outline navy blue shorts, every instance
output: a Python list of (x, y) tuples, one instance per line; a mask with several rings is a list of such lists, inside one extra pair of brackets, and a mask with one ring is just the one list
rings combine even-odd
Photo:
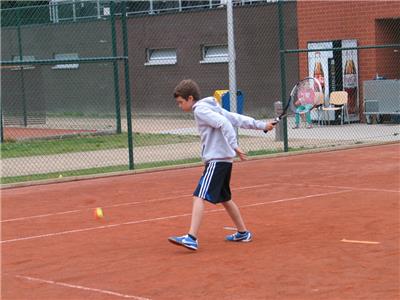
[(208, 201), (214, 204), (231, 200), (230, 180), (231, 176), (232, 168), (232, 163), (228, 162), (211, 162), (206, 164), (204, 172), (193, 195)]

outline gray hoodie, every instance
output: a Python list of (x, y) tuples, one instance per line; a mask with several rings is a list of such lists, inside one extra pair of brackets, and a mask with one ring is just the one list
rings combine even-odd
[(193, 106), (194, 117), (201, 137), (202, 149), (202, 158), (204, 162), (215, 161), (233, 161), (233, 159), (236, 155), (235, 149), (238, 148), (236, 133), (234, 128), (239, 128), (265, 130), (266, 122), (256, 120), (250, 117), (227, 111), (218, 105), (214, 97), (207, 97), (196, 102)]

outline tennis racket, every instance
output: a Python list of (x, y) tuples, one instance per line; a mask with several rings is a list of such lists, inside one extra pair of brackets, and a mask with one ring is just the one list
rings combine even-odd
[[(322, 88), (320, 82), (316, 78), (310, 77), (306, 77), (300, 81), (293, 87), (282, 111), (279, 116), (274, 119), (273, 123), (274, 125), (278, 123), (285, 117), (290, 113), (296, 113), (297, 108), (300, 106), (306, 106), (310, 107), (309, 111), (323, 104), (323, 93)], [(263, 132), (267, 132), (266, 130)]]

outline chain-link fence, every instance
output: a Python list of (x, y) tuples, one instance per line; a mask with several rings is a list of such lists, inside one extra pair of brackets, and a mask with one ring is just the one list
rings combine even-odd
[[(342, 124), (340, 113), (311, 110), (312, 128), (306, 128), (304, 119), (298, 129), (294, 129), (294, 116), (290, 116), (272, 133), (239, 129), (240, 146), (252, 155), (361, 143), (398, 141), (400, 101), (399, 88), (400, 68), (399, 57), (400, 41), (399, 18), (375, 20), (377, 46), (340, 36), (309, 39), (300, 31), (303, 15), (298, 2), (292, 1), (53, 1), (46, 5), (2, 9), (1, 109), (2, 121), (2, 183), (7, 182), (143, 168), (200, 161), (200, 142), (192, 114), (185, 114), (178, 109), (172, 96), (173, 89), (182, 79), (191, 78), (199, 83), (203, 97), (214, 95), (223, 106), (258, 119), (269, 119), (275, 116), (280, 103), (299, 79), (310, 75), (324, 80), (325, 106), (329, 106), (329, 98), (332, 91), (347, 90), (349, 97), (347, 107), (350, 114)], [(232, 2), (232, 18), (227, 8)]]

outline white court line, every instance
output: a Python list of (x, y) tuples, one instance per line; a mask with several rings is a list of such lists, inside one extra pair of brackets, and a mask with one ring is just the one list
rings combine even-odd
[(69, 234), (73, 233), (77, 233), (95, 230), (109, 228), (118, 227), (124, 225), (129, 225), (149, 222), (163, 220), (171, 219), (180, 217), (191, 216), (191, 212), (186, 214), (176, 215), (171, 216), (163, 217), (148, 219), (133, 221), (126, 222), (100, 226), (77, 229), (59, 232), (39, 235), (19, 238), (7, 240), (0, 241), (0, 244), (12, 242), (42, 238), (55, 236)]
[[(277, 183), (273, 183), (269, 182), (271, 183), (250, 186), (234, 188), (232, 188), (232, 191), (238, 190), (242, 190), (258, 188), (273, 185), (293, 185), (307, 187), (311, 187), (330, 188), (351, 190), (358, 191), (386, 192), (395, 193), (400, 193), (400, 191), (398, 190), (375, 189), (369, 188), (357, 188), (344, 186), (340, 186), (309, 184), (297, 183), (283, 183), (281, 182)], [(0, 220), (0, 223), (12, 222), (17, 221), (22, 221), (31, 219), (49, 217), (66, 214), (76, 213), (96, 209), (95, 207), (77, 210), (73, 210), (61, 212), (52, 213), (37, 215), (15, 218), (12, 219)], [(155, 199), (147, 201), (139, 202), (128, 202), (114, 205), (102, 206), (103, 209), (125, 206), (140, 204), (145, 204), (155, 202), (160, 202), (170, 200), (174, 200), (180, 198), (191, 197), (193, 194), (189, 194), (185, 195), (179, 195), (168, 197)]]
[(125, 294), (120, 293), (107, 290), (86, 287), (78, 285), (71, 284), (49, 280), (31, 277), (29, 276), (15, 275), (15, 277), (22, 279), (44, 283), (66, 287), (71, 288), (89, 291), (105, 294), (106, 294), (119, 297), (140, 300), (151, 300), (148, 298), (144, 298), (142, 297)]
[[(52, 213), (37, 215), (22, 217), (11, 219), (1, 220), (0, 223), (3, 223), (17, 221), (21, 221), (31, 219), (47, 217), (55, 216), (59, 215), (68, 214), (92, 210), (96, 209), (98, 207), (94, 207), (90, 208), (86, 208), (78, 210), (73, 210), (61, 212)], [(180, 196), (170, 197), (165, 198), (161, 198), (143, 202), (130, 202), (118, 204), (103, 206), (101, 207), (104, 209), (117, 207), (134, 205), (137, 204), (145, 204), (150, 202), (161, 201), (172, 200), (177, 198), (188, 197), (188, 195), (184, 195)]]
[(26, 220), (30, 219), (47, 217), (52, 216), (67, 214), (80, 212), (84, 210), (69, 210), (71, 211), (67, 211), (52, 213), (37, 215), (32, 216), (22, 217), (11, 219), (1, 220), (0, 223), (3, 223), (17, 221)]
[(380, 244), (380, 242), (374, 241), (368, 241), (354, 240), (342, 239), (341, 242), (351, 243), (366, 244), (372, 244), (377, 245), (375, 244)]
[[(93, 208), (88, 208), (77, 210), (73, 210), (61, 212), (52, 213), (37, 215), (23, 217), (15, 218), (12, 219), (0, 220), (0, 223), (3, 223), (16, 221), (20, 221), (38, 218), (48, 217), (66, 214), (81, 212), (89, 210), (93, 210), (97, 208), (98, 207), (91, 207)], [(162, 198), (155, 199), (141, 202), (130, 202), (112, 205), (106, 206), (102, 206), (103, 210), (104, 209), (123, 206), (128, 206), (138, 204), (145, 204), (155, 202), (159, 202), (178, 199), (180, 198), (184, 198), (193, 196), (192, 194), (189, 194), (185, 195), (179, 195)], [(238, 190), (251, 189), (259, 187), (264, 187), (268, 185), (272, 185), (274, 183), (267, 183), (269, 184), (264, 184), (232, 189), (233, 190)]]
[[(16, 221), (20, 221), (38, 218), (48, 217), (60, 215), (80, 212), (89, 210), (93, 210), (96, 208), (94, 207), (92, 208), (87, 208), (79, 210), (73, 210), (61, 212), (52, 213), (37, 215), (22, 217), (10, 219), (2, 220), (0, 222), (1, 223), (11, 222)], [(192, 195), (193, 194), (188, 194), (186, 195), (180, 195), (162, 198), (155, 199), (147, 201), (139, 202), (129, 202), (125, 203), (106, 206), (102, 206), (103, 209), (111, 208), (115, 207), (124, 206), (128, 206), (138, 204), (145, 204), (155, 202), (160, 202), (170, 200), (174, 200), (180, 198), (191, 197)], [(268, 184), (264, 184), (244, 187), (234, 188), (231, 190), (242, 190), (263, 187), (276, 184), (277, 183), (266, 183)]]
[(313, 184), (301, 183), (281, 183), (279, 184), (286, 185), (293, 185), (305, 187), (316, 187), (329, 188), (342, 189), (346, 189), (356, 191), (362, 191), (381, 192), (396, 193), (400, 193), (400, 190), (389, 190), (385, 189), (367, 188), (359, 188), (344, 186), (324, 185)]
[[(17, 221), (22, 221), (31, 219), (49, 217), (66, 214), (76, 213), (95, 209), (98, 207), (91, 207), (93, 208), (88, 208), (77, 210), (73, 210), (61, 212), (52, 213), (37, 215), (22, 217), (10, 219), (0, 220), (0, 223), (12, 222)], [(191, 194), (185, 195), (179, 195), (161, 198), (140, 202), (130, 202), (106, 206), (102, 206), (103, 209), (118, 207), (123, 206), (128, 206), (138, 204), (145, 204), (155, 202), (159, 202), (178, 199), (183, 198), (194, 196)], [(265, 184), (244, 187), (236, 188), (232, 188), (232, 190), (241, 190), (250, 189), (268, 186), (276, 183), (269, 183)]]
[[(64, 231), (33, 236), (23, 237), (13, 239), (5, 240), (0, 241), (0, 244), (36, 239), (56, 236), (89, 231), (117, 227), (124, 225), (128, 225), (145, 223), (149, 222), (165, 220), (183, 217), (191, 216), (191, 213), (185, 213), (187, 214), (174, 215), (170, 216), (139, 220), (113, 224), (93, 227)], [(346, 190), (342, 191), (338, 191), (327, 193), (322, 193), (290, 198), (286, 198), (278, 200), (257, 203), (244, 205), (240, 206), (240, 208), (244, 208), (265, 205), (277, 203), (286, 202), (317, 197), (325, 196), (343, 193), (350, 192), (352, 190)], [(225, 211), (222, 207), (221, 209), (207, 210), (203, 213), (211, 213)]]
[(313, 194), (305, 196), (289, 198), (267, 202), (256, 203), (240, 206), (240, 208), (245, 207), (251, 207), (263, 205), (273, 203), (277, 203), (293, 201), (303, 199), (313, 198), (315, 197), (331, 195), (344, 193), (353, 191), (351, 190), (341, 190), (343, 191), (339, 191), (327, 193)]

